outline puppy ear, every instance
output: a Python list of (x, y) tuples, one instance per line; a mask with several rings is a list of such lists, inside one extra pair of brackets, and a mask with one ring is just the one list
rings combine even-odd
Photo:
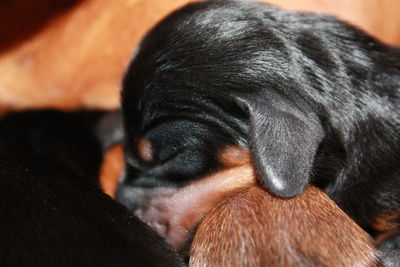
[(314, 120), (312, 115), (305, 114), (297, 108), (284, 101), (273, 98), (270, 104), (263, 98), (234, 97), (237, 104), (249, 117), (249, 127), (248, 138), (249, 146), (253, 161), (257, 170), (262, 184), (272, 193), (280, 197), (288, 198), (300, 194), (309, 183), (315, 155), (319, 145), (323, 137), (323, 130), (315, 118)]

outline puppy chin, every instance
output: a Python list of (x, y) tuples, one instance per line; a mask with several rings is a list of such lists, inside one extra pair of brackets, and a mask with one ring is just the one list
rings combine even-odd
[(132, 211), (134, 215), (150, 226), (159, 234), (166, 239), (171, 246), (177, 250), (182, 252), (186, 246), (191, 237), (191, 229), (195, 227), (188, 217), (192, 217), (187, 214), (187, 210), (183, 208), (184, 204), (179, 199), (178, 189), (170, 187), (153, 188), (131, 187), (124, 186), (118, 188), (116, 199), (130, 210)]
[(163, 237), (165, 238), (170, 245), (182, 254), (185, 254), (191, 239), (193, 232), (205, 215), (221, 201), (233, 193), (240, 188), (254, 183), (256, 180), (253, 168), (249, 163), (241, 166), (229, 168), (212, 174), (181, 188), (167, 187), (148, 188), (140, 187), (131, 187), (124, 185), (120, 185), (117, 194), (117, 200), (131, 210), (136, 216), (149, 225)]

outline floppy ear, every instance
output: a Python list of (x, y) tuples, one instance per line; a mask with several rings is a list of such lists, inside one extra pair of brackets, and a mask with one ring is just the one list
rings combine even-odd
[(297, 108), (284, 101), (280, 101), (274, 98), (270, 103), (263, 99), (243, 97), (235, 97), (236, 102), (242, 110), (248, 114), (249, 118), (249, 124), (248, 141), (251, 154), (262, 184), (272, 193), (278, 196), (287, 198), (295, 196), (301, 193), (309, 183), (315, 155), (319, 145), (323, 137), (323, 130), (313, 115), (305, 114)]

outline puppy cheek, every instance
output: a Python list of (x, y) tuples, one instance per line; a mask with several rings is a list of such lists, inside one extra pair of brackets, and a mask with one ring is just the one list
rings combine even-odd
[(240, 166), (246, 164), (250, 164), (251, 159), (249, 151), (246, 150), (238, 146), (234, 145), (230, 145), (225, 147), (218, 152), (218, 160), (221, 165), (227, 168)]
[(139, 208), (143, 210), (145, 206), (148, 206), (149, 200), (150, 200), (152, 196), (151, 189), (149, 189), (138, 187), (134, 187), (127, 185), (123, 182), (118, 185), (118, 187), (116, 191), (115, 199), (129, 209), (131, 212), (136, 213)]

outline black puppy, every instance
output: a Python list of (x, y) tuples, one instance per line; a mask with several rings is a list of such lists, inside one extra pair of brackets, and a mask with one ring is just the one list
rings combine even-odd
[(118, 189), (118, 199), (145, 219), (152, 198), (163, 193), (160, 188), (178, 188), (224, 167), (219, 155), (232, 146), (249, 151), (262, 183), (269, 191), (280, 197), (292, 197), (301, 193), (308, 184), (313, 183), (323, 188), (332, 199), (357, 222), (364, 227), (378, 229), (383, 225), (400, 226), (400, 49), (383, 44), (357, 29), (326, 15), (286, 11), (260, 3), (243, 1), (208, 1), (188, 5), (172, 14), (158, 24), (142, 41), (139, 50), (127, 71), (123, 85), (122, 104), (125, 130), (126, 174)]
[(169, 247), (165, 241), (146, 225), (128, 212), (125, 208), (101, 192), (97, 184), (99, 166), (101, 162), (101, 144), (95, 133), (96, 126), (103, 121), (104, 112), (90, 112), (66, 113), (48, 110), (26, 112), (8, 115), (0, 121), (0, 266), (161, 266), (181, 266), (181, 262), (174, 251)]

